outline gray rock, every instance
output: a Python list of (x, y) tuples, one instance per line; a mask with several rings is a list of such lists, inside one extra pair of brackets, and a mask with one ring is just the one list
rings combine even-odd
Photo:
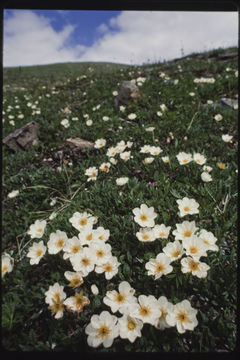
[(115, 109), (116, 109), (121, 105), (126, 105), (130, 102), (133, 101), (137, 101), (140, 97), (140, 92), (138, 87), (130, 81), (122, 81), (119, 87), (118, 94), (115, 99), (114, 102)]
[(30, 149), (33, 145), (37, 143), (38, 139), (38, 132), (39, 134), (38, 124), (33, 121), (28, 123), (22, 127), (9, 134), (8, 136), (3, 139), (3, 144), (7, 145), (10, 148), (16, 151), (22, 150), (26, 150)]
[(238, 100), (236, 99), (224, 98), (222, 98), (220, 99), (222, 104), (226, 106), (230, 107), (236, 110), (238, 105)]

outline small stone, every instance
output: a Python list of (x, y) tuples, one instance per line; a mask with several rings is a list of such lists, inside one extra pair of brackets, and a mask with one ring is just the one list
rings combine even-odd
[(38, 139), (38, 135), (39, 131), (38, 127), (38, 123), (34, 121), (28, 123), (22, 127), (9, 134), (8, 136), (3, 139), (3, 144), (7, 145), (10, 148), (16, 151), (21, 150), (27, 150), (37, 143)]

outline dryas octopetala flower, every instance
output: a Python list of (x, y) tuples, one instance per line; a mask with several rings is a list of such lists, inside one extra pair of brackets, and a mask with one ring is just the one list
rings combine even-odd
[(74, 236), (74, 237), (67, 239), (63, 248), (64, 253), (63, 255), (63, 259), (65, 260), (78, 253), (79, 251), (80, 253), (83, 249), (81, 245), (81, 243), (78, 237)]
[(138, 319), (142, 320), (143, 323), (147, 323), (153, 325), (155, 324), (157, 320), (161, 315), (162, 313), (158, 305), (158, 302), (156, 298), (152, 295), (147, 296), (145, 295), (140, 295), (138, 298), (138, 304), (135, 304), (131, 305), (130, 312), (131, 316)]
[(186, 197), (183, 198), (183, 199), (176, 200), (177, 204), (178, 203), (179, 212), (180, 210), (179, 216), (182, 217), (186, 215), (198, 214), (199, 213), (198, 206), (199, 208), (199, 204), (194, 200), (196, 199), (190, 199)]
[(203, 256), (207, 256), (206, 250), (207, 252), (207, 247), (206, 245), (198, 236), (194, 235), (192, 237), (185, 239), (182, 242), (182, 244), (185, 250), (186, 254), (186, 255), (190, 256), (194, 259), (198, 260)]
[(170, 242), (162, 249), (166, 256), (167, 256), (170, 258), (171, 262), (177, 260), (182, 257), (183, 253), (184, 255), (184, 250), (182, 244), (177, 240), (173, 241), (175, 242)]
[(138, 116), (134, 113), (130, 113), (128, 116), (128, 119), (133, 120)]
[(111, 166), (112, 165), (108, 162), (106, 163), (102, 163), (99, 168), (99, 169), (101, 172), (105, 172), (108, 173)]
[(233, 136), (231, 136), (227, 134), (223, 134), (222, 136), (222, 140), (225, 142), (230, 142), (231, 144)]
[(166, 322), (166, 315), (172, 311), (174, 306), (173, 304), (169, 302), (165, 296), (160, 296), (157, 301), (158, 303), (158, 305), (161, 311), (161, 315), (160, 317), (156, 319), (156, 321), (154, 325), (157, 329), (162, 330), (163, 330), (166, 328), (172, 327)]
[(158, 215), (154, 212), (154, 208), (153, 207), (149, 207), (145, 204), (141, 204), (140, 208), (134, 208), (132, 211), (135, 216), (134, 217), (134, 221), (143, 227), (153, 227), (155, 224), (154, 220), (157, 216)]
[(212, 167), (205, 165), (204, 165), (202, 169), (203, 169), (204, 172), (208, 172), (208, 173), (212, 171)]
[(224, 117), (220, 114), (218, 114), (214, 116), (214, 119), (217, 121), (221, 121), (223, 118)]
[(136, 237), (137, 237), (139, 241), (144, 242), (151, 242), (155, 240), (156, 239), (155, 234), (152, 228), (144, 227), (146, 228), (140, 228), (139, 232), (136, 233)]
[(47, 248), (43, 243), (43, 241), (38, 242), (40, 243), (33, 243), (31, 247), (30, 247), (28, 252), (26, 256), (30, 258), (30, 264), (33, 265), (38, 264), (39, 262), (46, 252)]
[(102, 138), (101, 139), (97, 139), (94, 144), (94, 147), (97, 149), (99, 149), (105, 146), (106, 144), (106, 140)]
[(172, 226), (168, 226), (168, 227), (163, 224), (159, 224), (155, 225), (153, 229), (152, 229), (154, 233), (156, 239), (163, 238), (167, 239), (168, 238), (171, 227)]
[(146, 165), (151, 164), (154, 160), (154, 158), (152, 157), (148, 157), (143, 160), (143, 164)]
[(19, 190), (13, 190), (12, 192), (8, 193), (7, 197), (8, 195), (8, 198), (13, 198), (19, 195)]
[(183, 152), (179, 152), (177, 156), (176, 154), (176, 156), (180, 165), (184, 165), (187, 164), (193, 160), (192, 158), (192, 154)]
[(161, 157), (162, 161), (165, 163), (169, 163), (170, 161), (169, 156), (163, 156), (165, 157)]
[(91, 287), (91, 291), (93, 295), (98, 295), (99, 294), (99, 290), (97, 286), (94, 284), (92, 284)]
[(118, 293), (116, 290), (108, 291), (103, 299), (104, 304), (110, 306), (112, 312), (114, 313), (118, 311), (122, 314), (128, 313), (128, 310), (131, 305), (137, 303), (137, 299), (134, 296), (135, 291), (130, 285), (127, 281), (123, 281), (119, 284), (118, 289)]
[(14, 260), (9, 254), (5, 253), (1, 255), (1, 264), (2, 278), (4, 277), (6, 273), (10, 273), (13, 270)]
[(196, 309), (192, 308), (190, 302), (187, 300), (183, 300), (183, 301), (175, 305), (174, 306), (171, 312), (170, 312), (166, 315), (166, 319), (167, 323), (171, 326), (176, 326), (179, 333), (185, 333), (186, 330), (192, 330), (198, 325), (198, 321), (196, 317), (197, 311)]
[(184, 221), (180, 224), (176, 224), (176, 230), (173, 231), (173, 235), (174, 235), (176, 240), (183, 240), (192, 236), (193, 236), (198, 229), (198, 227), (196, 227), (195, 221), (190, 221), (192, 222), (186, 221)]
[(202, 171), (201, 176), (202, 181), (207, 182), (213, 181), (212, 180), (212, 176), (207, 172), (203, 172)]
[(199, 278), (204, 278), (207, 276), (207, 272), (210, 268), (207, 264), (199, 261), (200, 260), (195, 260), (191, 257), (183, 257), (185, 258), (181, 259), (181, 270), (183, 273), (187, 273), (191, 272), (193, 276), (197, 276)]
[(95, 240), (90, 243), (89, 247), (95, 255), (95, 264), (97, 265), (101, 265), (107, 262), (112, 256), (111, 249), (112, 249), (110, 244), (106, 244), (105, 242), (99, 240)]
[(199, 153), (194, 153), (193, 155), (193, 159), (196, 163), (200, 165), (204, 165), (206, 161), (206, 158), (204, 157), (205, 156)]
[(102, 344), (105, 348), (109, 348), (112, 344), (114, 339), (119, 336), (119, 328), (117, 322), (118, 320), (116, 316), (112, 315), (107, 311), (103, 311), (98, 315), (94, 314), (91, 318), (90, 322), (85, 329), (85, 333), (88, 335), (87, 340), (88, 345), (95, 348)]
[(122, 339), (128, 339), (132, 344), (136, 339), (137, 337), (141, 337), (141, 330), (143, 327), (143, 322), (139, 319), (138, 319), (126, 314), (125, 314), (120, 318), (118, 319), (119, 329), (119, 334)]
[(53, 284), (55, 285), (49, 286), (49, 290), (45, 292), (45, 301), (49, 306), (49, 308), (56, 319), (60, 319), (63, 315), (64, 307), (63, 302), (66, 297), (66, 293), (64, 291), (64, 286), (62, 286), (58, 283), (57, 282)]
[(107, 262), (101, 265), (96, 266), (95, 268), (95, 272), (98, 273), (104, 273), (107, 280), (111, 279), (112, 277), (118, 273), (118, 268), (121, 264), (118, 262), (117, 257), (113, 256), (107, 261)]
[(67, 235), (65, 232), (58, 230), (57, 229), (56, 233), (51, 233), (50, 235), (50, 239), (47, 244), (49, 254), (56, 254), (62, 250), (67, 240)]
[(97, 217), (92, 216), (92, 214), (85, 212), (81, 213), (77, 212), (75, 212), (71, 218), (68, 220), (73, 224), (71, 225), (79, 231), (83, 229), (83, 228), (87, 226), (96, 224), (98, 219)]
[(32, 237), (30, 238), (41, 238), (43, 236), (45, 228), (47, 223), (46, 220), (36, 220), (34, 224), (30, 225), (30, 228), (27, 233), (28, 234)]
[(107, 229), (105, 229), (101, 226), (96, 229), (95, 228), (95, 233), (96, 239), (101, 241), (105, 242), (109, 239), (110, 233), (111, 232)]
[(88, 224), (90, 225), (86, 226), (82, 229), (80, 231), (78, 235), (79, 241), (80, 239), (81, 246), (86, 245), (90, 245), (91, 242), (97, 239), (96, 234), (96, 230), (93, 229), (93, 225), (92, 224)]
[(121, 177), (116, 179), (116, 183), (118, 186), (122, 186), (126, 184), (129, 180), (129, 178), (127, 177)]
[(120, 153), (120, 158), (125, 161), (128, 161), (130, 159), (131, 155), (131, 151), (127, 151)]
[(82, 285), (83, 283), (82, 273), (81, 272), (77, 272), (65, 271), (64, 275), (65, 277), (69, 282), (69, 286), (73, 288), (76, 288)]
[(215, 244), (217, 240), (217, 239), (212, 232), (210, 232), (204, 229), (201, 229), (201, 230), (198, 235), (198, 236), (203, 242), (206, 245), (207, 249), (205, 250), (209, 251), (207, 250), (215, 251), (219, 251), (219, 247)]
[(145, 265), (145, 267), (148, 271), (148, 275), (150, 276), (153, 275), (155, 276), (155, 280), (159, 278), (163, 275), (166, 275), (172, 272), (173, 268), (170, 264), (171, 262), (171, 258), (169, 258), (166, 254), (162, 253), (159, 253), (155, 259), (151, 258)]
[(81, 251), (76, 254), (71, 256), (70, 259), (70, 261), (75, 272), (81, 272), (83, 277), (87, 276), (90, 272), (94, 270), (96, 257), (95, 259), (95, 254), (90, 248), (86, 247), (84, 247)]
[(87, 182), (88, 181), (95, 181), (97, 178), (98, 173), (98, 169), (94, 166), (95, 167), (89, 167), (87, 170), (86, 168), (85, 175), (88, 176)]
[(158, 146), (151, 146), (150, 149), (150, 154), (154, 156), (156, 156), (160, 154), (160, 153), (164, 151)]
[(152, 146), (150, 145), (145, 145), (141, 147), (140, 152), (141, 153), (150, 153)]
[(90, 304), (90, 302), (88, 298), (84, 296), (83, 295), (82, 290), (80, 293), (76, 292), (75, 295), (70, 297), (65, 300), (64, 301), (63, 303), (67, 308), (68, 309), (74, 312), (82, 312), (82, 311), (84, 307), (85, 306)]

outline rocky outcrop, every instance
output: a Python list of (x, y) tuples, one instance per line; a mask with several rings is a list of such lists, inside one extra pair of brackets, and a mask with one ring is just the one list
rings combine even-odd
[(26, 150), (31, 149), (32, 145), (36, 144), (38, 140), (38, 136), (39, 132), (38, 123), (34, 121), (28, 123), (22, 127), (9, 134), (8, 136), (3, 139), (3, 144), (16, 151), (22, 150)]

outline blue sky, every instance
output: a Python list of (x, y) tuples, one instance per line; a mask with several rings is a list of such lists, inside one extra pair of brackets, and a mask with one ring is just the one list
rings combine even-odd
[(173, 59), (181, 56), (183, 50), (185, 55), (195, 52), (199, 52), (221, 47), (236, 46), (238, 42), (238, 23), (237, 12), (204, 12), (158, 11), (127, 11), (59, 10), (4, 10), (4, 37), (3, 60), (4, 66), (18, 66), (43, 64), (63, 62), (92, 61), (106, 61), (130, 64), (139, 64)]

